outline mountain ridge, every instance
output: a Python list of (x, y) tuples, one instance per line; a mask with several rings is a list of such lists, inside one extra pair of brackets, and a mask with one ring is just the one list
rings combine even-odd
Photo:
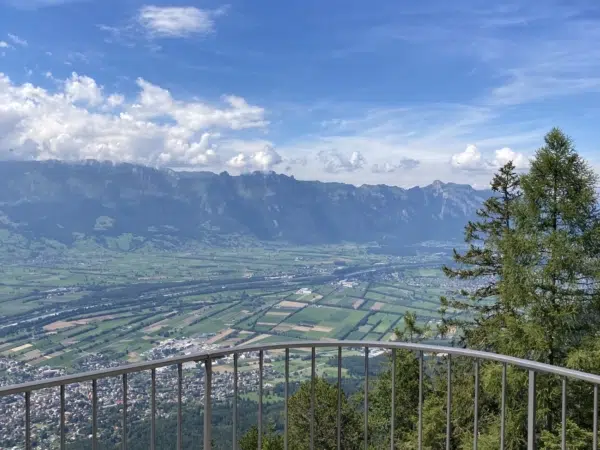
[(366, 185), (356, 186), (342, 183), (300, 180), (288, 175), (256, 172), (236, 176), (226, 173), (180, 171), (153, 168), (139, 165), (88, 160), (76, 163), (57, 161), (0, 161), (0, 227), (33, 239), (46, 238), (69, 244), (79, 235), (102, 237), (128, 233), (148, 239), (213, 240), (219, 236), (240, 235), (266, 241), (280, 241), (298, 244), (321, 244), (343, 242), (402, 242), (408, 244), (428, 240), (445, 240), (459, 238), (466, 221), (474, 217), (475, 211), (491, 192), (478, 190), (470, 186), (436, 181), (429, 186), (406, 188), (383, 185)]

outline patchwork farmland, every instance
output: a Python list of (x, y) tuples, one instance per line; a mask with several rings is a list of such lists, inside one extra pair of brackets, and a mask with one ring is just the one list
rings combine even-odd
[[(102, 354), (116, 360), (137, 361), (159, 343), (171, 339), (191, 339), (208, 345), (229, 346), (243, 343), (306, 340), (347, 339), (388, 340), (403, 323), (402, 317), (408, 311), (415, 312), (420, 325), (430, 324), (434, 333), (440, 296), (449, 290), (441, 276), (440, 261), (430, 264), (433, 268), (423, 270), (423, 264), (399, 260), (380, 266), (382, 270), (374, 272), (368, 268), (381, 261), (381, 256), (366, 256), (355, 248), (338, 247), (331, 249), (300, 249), (223, 252), (196, 257), (155, 257), (157, 264), (149, 264), (146, 257), (125, 254), (101, 266), (72, 270), (73, 261), (59, 269), (31, 271), (25, 267), (4, 265), (4, 279), (15, 280), (0, 287), (0, 301), (6, 314), (0, 321), (0, 357), (8, 357), (34, 365), (67, 367), (76, 370), (78, 362), (93, 354)], [(340, 253), (351, 264), (353, 256), (363, 264), (365, 276), (355, 275), (349, 279), (336, 273), (332, 263)], [(12, 326), (16, 322), (27, 326)]]

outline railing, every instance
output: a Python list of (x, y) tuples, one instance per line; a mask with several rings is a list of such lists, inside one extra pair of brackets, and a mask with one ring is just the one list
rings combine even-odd
[(536, 374), (551, 374), (562, 378), (561, 448), (566, 449), (567, 378), (593, 384), (593, 450), (598, 449), (598, 387), (600, 383), (600, 376), (527, 360), (491, 353), (460, 348), (408, 343), (355, 341), (308, 341), (267, 345), (249, 345), (134, 364), (91, 372), (52, 378), (10, 386), (0, 387), (0, 397), (24, 393), (25, 423), (25, 449), (31, 449), (31, 393), (43, 389), (60, 387), (60, 449), (65, 450), (65, 387), (72, 384), (92, 381), (92, 448), (96, 449), (98, 445), (98, 406), (97, 383), (100, 379), (122, 376), (122, 449), (127, 450), (127, 421), (128, 407), (127, 400), (128, 374), (151, 371), (151, 437), (150, 442), (151, 450), (155, 450), (156, 434), (156, 369), (177, 364), (178, 372), (177, 395), (178, 399), (177, 420), (177, 449), (182, 450), (182, 422), (183, 363), (202, 362), (205, 368), (204, 423), (204, 450), (210, 450), (212, 446), (211, 423), (212, 363), (215, 359), (233, 355), (234, 384), (233, 389), (233, 447), (236, 448), (238, 440), (238, 356), (244, 353), (259, 352), (258, 433), (258, 449), (262, 448), (263, 424), (263, 383), (264, 351), (285, 350), (284, 425), (284, 448), (288, 450), (288, 414), (290, 349), (311, 349), (310, 447), (314, 450), (316, 352), (316, 348), (338, 348), (337, 374), (338, 380), (337, 425), (337, 448), (341, 449), (342, 348), (364, 348), (365, 360), (364, 436), (365, 449), (368, 448), (368, 399), (369, 349), (389, 349), (392, 354), (390, 447), (394, 449), (396, 375), (396, 349), (411, 350), (418, 354), (419, 370), (418, 449), (423, 448), (423, 404), (424, 354), (448, 354), (448, 368), (446, 434), (446, 448), (450, 449), (452, 389), (451, 378), (452, 356), (473, 358), (475, 370), (473, 442), (476, 450), (479, 431), (479, 367), (481, 360), (502, 363), (501, 392), (501, 411), (500, 448), (504, 449), (507, 376), (507, 366), (514, 366), (528, 371), (527, 422), (527, 449), (532, 450), (536, 448)]

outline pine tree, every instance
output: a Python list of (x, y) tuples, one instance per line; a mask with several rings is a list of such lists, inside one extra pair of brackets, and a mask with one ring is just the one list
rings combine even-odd
[[(479, 282), (479, 286), (469, 291), (464, 289), (460, 293), (462, 298), (454, 298), (450, 300), (445, 297), (441, 298), (442, 325), (437, 328), (445, 335), (450, 325), (458, 326), (464, 333), (464, 343), (470, 347), (483, 348), (490, 348), (490, 329), (498, 324), (499, 316), (506, 313), (506, 307), (498, 299), (503, 272), (505, 240), (509, 239), (514, 230), (514, 210), (521, 195), (519, 177), (513, 162), (509, 161), (494, 176), (490, 186), (495, 195), (487, 199), (477, 213), (479, 220), (469, 221), (465, 229), (465, 241), (469, 246), (468, 250), (461, 255), (455, 248), (453, 258), (457, 267), (444, 266), (443, 270), (446, 276), (452, 279), (465, 280)], [(459, 315), (450, 320), (446, 318), (448, 308), (454, 309)]]
[[(600, 348), (597, 338), (589, 343), (599, 324), (600, 224), (595, 174), (575, 150), (572, 141), (557, 128), (545, 135), (545, 145), (537, 151), (528, 173), (518, 178), (513, 170), (501, 170), (494, 179), (495, 189), (500, 195), (485, 204), (479, 213), (480, 221), (467, 224), (465, 236), (471, 248), (463, 255), (455, 253), (458, 270), (445, 269), (447, 276), (467, 280), (477, 280), (489, 276), (484, 285), (470, 292), (462, 292), (469, 300), (442, 301), (442, 313), (448, 305), (465, 313), (466, 330), (463, 343), (468, 346), (559, 365), (575, 366), (590, 363), (588, 345), (594, 349)], [(542, 444), (552, 448), (557, 442), (560, 405), (560, 384), (551, 377), (540, 377), (537, 384), (538, 400), (538, 422)], [(484, 363), (481, 367), (481, 380), (490, 380), (481, 392), (482, 410), (480, 446), (493, 448), (498, 438), (498, 394), (499, 366)], [(527, 380), (517, 372), (513, 371), (508, 373), (510, 389), (507, 403), (512, 431), (508, 437), (507, 448), (521, 448), (524, 440), (526, 412), (522, 399), (526, 392)], [(569, 422), (569, 432), (584, 448), (589, 437), (590, 416), (580, 416)], [(569, 404), (589, 404), (589, 391), (573, 387), (569, 393)], [(455, 396), (459, 399), (465, 389), (465, 368), (458, 372), (459, 382), (454, 388)], [(459, 412), (453, 419), (455, 430), (467, 423)], [(455, 441), (469, 446), (469, 434), (455, 436)], [(440, 412), (439, 406), (428, 413)]]
[[(502, 240), (492, 234), (492, 245), (501, 265), (494, 286), (493, 309), (475, 309), (477, 319), (468, 336), (467, 344), (485, 343), (486, 349), (509, 355), (528, 358), (555, 365), (575, 365), (574, 361), (590, 361), (581, 357), (590, 351), (582, 348), (591, 335), (595, 335), (599, 325), (600, 219), (596, 189), (596, 175), (575, 150), (572, 141), (557, 128), (545, 135), (545, 145), (537, 151), (528, 173), (520, 178), (521, 195), (511, 206), (511, 228), (506, 228)], [(538, 395), (538, 423), (542, 444), (552, 448), (559, 437), (560, 381), (552, 377), (539, 377), (536, 388)], [(506, 405), (514, 427), (507, 445), (519, 449), (524, 440), (526, 412), (522, 399), (526, 392), (527, 380), (514, 371), (509, 377), (510, 392)], [(485, 388), (482, 393), (482, 408), (488, 412), (480, 421), (489, 425), (482, 431), (480, 442), (497, 440), (498, 395), (486, 395)], [(585, 449), (591, 424), (589, 415), (570, 418), (570, 433)], [(569, 404), (588, 405), (590, 400), (590, 391), (574, 386), (569, 390)], [(487, 390), (494, 391), (499, 379), (498, 367), (491, 364), (481, 366), (482, 378), (493, 380)]]
[[(598, 209), (597, 176), (576, 151), (571, 139), (555, 128), (545, 136), (545, 145), (537, 151), (528, 174), (522, 177), (523, 203), (517, 211), (517, 230), (513, 247), (522, 262), (510, 270), (512, 285), (507, 285), (503, 297), (519, 307), (519, 314), (504, 333), (518, 355), (555, 365), (567, 365), (570, 354), (577, 351), (591, 334), (595, 333), (599, 325), (600, 223), (600, 215)], [(556, 380), (542, 379), (540, 385), (539, 397), (541, 417), (540, 424), (547, 433), (555, 431), (560, 403), (560, 389)]]
[(531, 350), (530, 357), (551, 364), (563, 364), (568, 352), (579, 345), (582, 339), (598, 325), (598, 276), (600, 272), (600, 217), (596, 192), (597, 176), (589, 166), (575, 151), (572, 141), (559, 130), (555, 128), (545, 136), (545, 146), (538, 150), (527, 175), (522, 176), (523, 204), (518, 213), (520, 250), (528, 254), (529, 264), (522, 266), (527, 280), (527, 297), (522, 303), (523, 321)]

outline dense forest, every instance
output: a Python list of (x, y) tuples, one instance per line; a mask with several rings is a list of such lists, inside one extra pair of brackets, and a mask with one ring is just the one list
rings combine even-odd
[[(455, 345), (513, 356), (600, 374), (600, 216), (598, 208), (597, 176), (587, 162), (576, 152), (573, 142), (560, 129), (553, 129), (545, 137), (544, 145), (537, 151), (526, 173), (518, 172), (510, 162), (498, 170), (491, 183), (493, 194), (478, 211), (477, 219), (466, 224), (465, 237), (468, 248), (464, 253), (454, 252), (455, 264), (443, 268), (448, 277), (466, 280), (481, 280), (477, 288), (441, 298), (439, 333), (445, 335), (454, 327), (461, 330), (455, 339)], [(427, 359), (424, 390), (422, 449), (466, 449), (474, 446), (474, 401), (475, 371), (472, 359), (440, 357)], [(390, 359), (370, 385), (368, 419), (369, 449), (390, 448), (391, 378), (395, 373), (395, 449), (418, 449), (419, 361), (413, 352), (398, 350), (394, 369)], [(500, 441), (502, 365), (480, 361), (478, 365), (479, 392), (477, 449), (497, 449)], [(561, 448), (561, 378), (540, 375), (537, 380), (537, 448), (551, 450)], [(593, 386), (569, 381), (567, 391), (566, 432), (567, 448), (576, 450), (593, 448)], [(504, 449), (527, 448), (527, 371), (509, 367), (507, 373), (506, 419)], [(316, 383), (315, 448), (321, 450), (337, 449), (338, 388), (334, 382), (319, 378)], [(345, 390), (342, 396), (342, 450), (364, 448), (363, 390)], [(309, 449), (310, 381), (300, 385), (289, 401), (289, 448), (293, 450)], [(271, 450), (283, 449), (281, 408), (269, 404), (261, 448)], [(256, 406), (246, 402), (242, 406), (245, 433), (239, 443), (241, 450), (257, 449), (258, 429), (248, 427), (256, 423)], [(215, 435), (215, 448), (231, 448), (231, 412), (216, 408), (214, 421), (225, 425)], [(412, 314), (407, 314), (400, 338), (418, 342), (423, 334)], [(163, 421), (159, 448), (174, 448), (174, 425)], [(199, 422), (186, 428), (185, 448), (200, 448)], [(447, 380), (452, 382), (452, 397), (450, 433), (447, 438)], [(129, 448), (148, 448), (146, 440), (136, 438)], [(449, 314), (458, 310), (464, 315)]]

